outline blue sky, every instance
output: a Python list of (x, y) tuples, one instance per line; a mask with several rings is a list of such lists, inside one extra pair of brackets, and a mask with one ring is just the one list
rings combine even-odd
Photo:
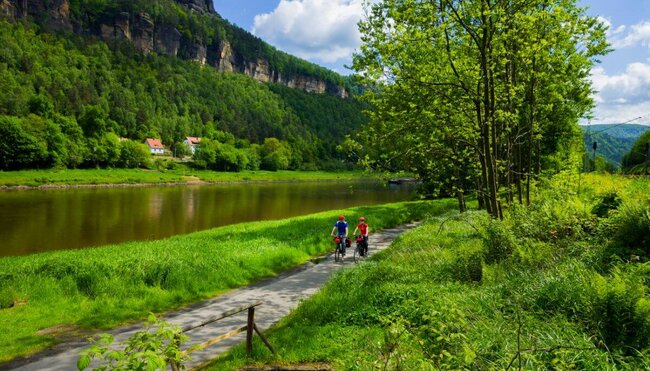
[[(214, 0), (215, 8), (223, 17), (258, 36), (280, 49), (329, 68), (343, 74), (351, 73), (343, 66), (351, 64), (351, 55), (360, 43), (356, 24), (362, 15), (362, 0)], [(650, 0), (579, 0), (581, 5), (588, 7), (588, 14), (599, 17), (611, 27), (607, 38), (616, 50), (602, 58), (602, 62), (593, 71), (591, 76), (594, 88), (598, 91), (594, 94), (597, 105), (593, 113), (592, 123), (620, 123), (640, 116), (644, 118), (633, 122), (650, 124)]]

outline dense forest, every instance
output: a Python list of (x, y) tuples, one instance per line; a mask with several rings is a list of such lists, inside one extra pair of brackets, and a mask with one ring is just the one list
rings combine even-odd
[[(209, 168), (255, 168), (263, 164), (264, 157), (275, 151), (276, 162), (267, 168), (318, 168), (344, 166), (338, 159), (335, 144), (365, 121), (360, 103), (354, 99), (343, 99), (327, 95), (316, 95), (261, 83), (243, 75), (218, 72), (214, 69), (174, 57), (138, 53), (129, 43), (107, 44), (89, 37), (40, 33), (35, 25), (0, 21), (0, 89), (4, 92), (0, 97), (0, 169), (9, 170), (28, 168), (69, 167), (139, 166), (142, 162), (128, 153), (141, 153), (142, 149), (121, 151), (126, 146), (136, 148), (124, 138), (141, 143), (146, 136), (159, 138), (173, 149), (187, 136), (203, 137), (222, 144), (221, 150), (229, 152), (226, 157), (239, 157), (234, 165), (217, 164), (213, 153), (207, 153), (200, 163)], [(116, 5), (111, 2), (93, 2), (106, 7)], [(93, 11), (89, 11), (89, 19), (93, 19)]]

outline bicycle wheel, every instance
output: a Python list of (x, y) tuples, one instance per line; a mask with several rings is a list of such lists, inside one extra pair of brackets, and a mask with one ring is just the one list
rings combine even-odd
[(335, 252), (335, 262), (339, 262), (340, 260), (340, 249), (337, 245)]
[(357, 263), (358, 263), (361, 257), (360, 258), (360, 253), (358, 245), (354, 250), (354, 262)]

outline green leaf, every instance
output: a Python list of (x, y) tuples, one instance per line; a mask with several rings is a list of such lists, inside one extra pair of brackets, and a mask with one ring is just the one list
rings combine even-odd
[(86, 355), (83, 355), (78, 359), (77, 364), (77, 369), (81, 371), (84, 370), (90, 366), (91, 360), (90, 356)]

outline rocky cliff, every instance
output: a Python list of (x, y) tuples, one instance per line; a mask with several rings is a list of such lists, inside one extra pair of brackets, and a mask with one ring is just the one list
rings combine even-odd
[[(130, 12), (126, 11), (103, 14), (92, 23), (81, 17), (72, 15), (70, 9), (72, 0), (0, 0), (0, 15), (13, 20), (30, 19), (42, 26), (46, 30), (60, 32), (72, 32), (96, 36), (106, 41), (120, 40), (131, 43), (141, 53), (156, 53), (175, 56), (213, 67), (222, 72), (231, 72), (245, 74), (260, 82), (273, 82), (309, 92), (321, 94), (327, 93), (345, 98), (349, 94), (344, 87), (307, 74), (294, 73), (290, 75), (283, 75), (264, 58), (247, 58), (228, 38), (215, 36), (211, 39), (200, 41), (196, 38), (184, 36), (175, 26), (162, 20), (156, 22), (148, 12)], [(187, 11), (210, 17), (220, 17), (213, 7), (212, 0), (173, 0), (185, 7)]]

